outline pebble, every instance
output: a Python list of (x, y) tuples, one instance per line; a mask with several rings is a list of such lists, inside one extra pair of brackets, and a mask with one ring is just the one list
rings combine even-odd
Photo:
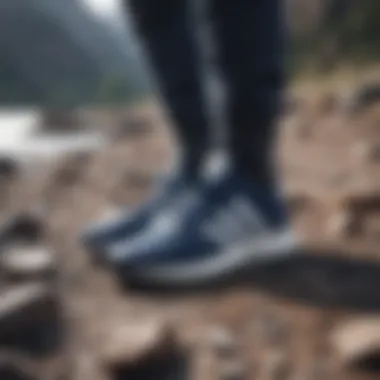
[(343, 366), (348, 367), (360, 367), (365, 366), (365, 362), (376, 361), (380, 367), (380, 317), (363, 317), (356, 319), (352, 319), (338, 325), (331, 333), (330, 340), (331, 344)]
[(121, 121), (118, 126), (117, 130), (115, 132), (114, 137), (119, 139), (125, 137), (133, 138), (146, 136), (148, 134), (153, 132), (154, 128), (153, 124), (153, 120), (149, 117), (145, 116), (146, 117), (133, 117), (127, 118)]
[(223, 356), (231, 356), (236, 352), (238, 347), (237, 340), (234, 335), (230, 331), (225, 328), (221, 327), (214, 327), (209, 334), (209, 340), (211, 347), (215, 350), (218, 355)]
[(340, 104), (339, 98), (336, 94), (330, 93), (328, 93), (321, 97), (318, 104), (318, 112), (320, 116), (327, 116), (329, 115), (338, 109)]
[(308, 206), (311, 202), (311, 199), (306, 194), (294, 193), (292, 194), (288, 194), (286, 200), (286, 201), (291, 212), (295, 214), (298, 214), (306, 210)]
[(42, 246), (10, 246), (0, 257), (0, 267), (4, 274), (13, 278), (22, 279), (22, 280), (34, 278), (44, 278), (53, 274), (56, 270), (56, 264), (54, 256), (52, 252), (49, 248)]
[(363, 112), (367, 108), (380, 101), (380, 83), (376, 82), (367, 83), (363, 84), (357, 89), (352, 98), (349, 106), (348, 110), (351, 114), (355, 114)]
[(289, 329), (286, 323), (282, 320), (273, 316), (269, 315), (265, 315), (260, 319), (258, 326), (258, 332), (264, 341), (273, 345), (277, 345), (285, 343), (289, 335)]
[(11, 355), (2, 355), (0, 358), (0, 379), (5, 380), (40, 380), (37, 374), (37, 372), (33, 367), (29, 361), (17, 356), (15, 357)]
[(313, 124), (309, 121), (303, 121), (301, 120), (295, 129), (296, 135), (299, 139), (305, 140), (306, 139), (310, 139), (313, 135)]
[(111, 331), (105, 334), (98, 351), (97, 355), (100, 361), (105, 367), (110, 369), (135, 364), (133, 363), (149, 360), (153, 357), (159, 357), (178, 350), (178, 345), (175, 339), (174, 334), (168, 326), (164, 322), (153, 320), (152, 321), (132, 322), (128, 321), (117, 327), (113, 326)]
[(353, 212), (348, 210), (343, 210), (331, 216), (327, 223), (327, 232), (330, 236), (335, 237), (345, 237), (350, 236), (360, 231), (360, 224), (358, 218), (356, 218)]
[(29, 243), (34, 243), (41, 240), (43, 237), (45, 228), (43, 220), (39, 216), (32, 213), (24, 213), (10, 216), (1, 227), (0, 225), (0, 244), (2, 245), (0, 248), (4, 248), (4, 245), (16, 241), (21, 241)]
[(372, 163), (376, 163), (380, 161), (380, 143), (379, 143), (375, 141), (367, 141), (359, 143), (353, 147), (353, 154), (357, 157), (362, 160), (365, 160)]
[(0, 178), (3, 179), (10, 180), (8, 179), (13, 179), (18, 173), (20, 168), (18, 167), (18, 163), (14, 160), (12, 158), (6, 157), (0, 157)]
[(47, 285), (36, 283), (15, 286), (0, 292), (0, 337), (4, 337), (13, 334), (17, 334), (23, 330), (31, 327), (40, 321), (46, 321), (57, 315), (58, 306), (57, 297)]
[(243, 363), (239, 362), (231, 362), (224, 365), (222, 365), (220, 372), (220, 379), (223, 380), (243, 380), (248, 379), (248, 375), (246, 366)]
[(283, 352), (273, 352), (268, 358), (265, 364), (268, 377), (272, 380), (285, 380), (289, 378), (290, 372), (290, 368), (286, 356)]

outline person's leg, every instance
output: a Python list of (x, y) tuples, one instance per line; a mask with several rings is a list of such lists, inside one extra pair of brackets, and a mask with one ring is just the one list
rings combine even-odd
[(231, 128), (231, 148), (235, 163), (221, 175), (203, 182), (205, 191), (198, 194), (198, 200), (181, 213), (176, 212), (156, 223), (149, 231), (139, 235), (127, 243), (123, 242), (111, 246), (107, 252), (109, 260), (130, 278), (153, 284), (162, 284), (174, 286), (198, 284), (230, 275), (259, 262), (278, 258), (295, 252), (296, 244), (283, 201), (274, 184), (274, 172), (272, 160), (276, 118), (283, 81), (283, 43), (284, 33), (280, 0), (213, 0), (213, 15), (220, 54), (220, 60), (228, 86), (229, 104), (228, 110)]
[(131, 16), (136, 25), (136, 30), (144, 45), (163, 96), (173, 117), (182, 146), (182, 156), (174, 177), (155, 194), (152, 200), (145, 203), (131, 213), (124, 213), (121, 217), (101, 222), (89, 227), (84, 234), (83, 241), (93, 251), (102, 251), (107, 244), (111, 244), (121, 239), (128, 240), (136, 233), (144, 231), (159, 210), (164, 209), (190, 187), (197, 187), (199, 182), (198, 171), (209, 143), (208, 138), (209, 133), (202, 88), (201, 69), (195, 31), (192, 28), (192, 11), (189, 7), (191, 0), (129, 0)]
[(186, 169), (192, 174), (196, 174), (201, 161), (209, 144), (209, 133), (202, 87), (202, 79), (199, 48), (196, 39), (196, 34), (193, 28), (193, 13), (190, 6), (192, 0), (129, 0), (130, 8), (136, 26), (136, 30), (141, 38), (159, 85), (159, 88), (167, 103), (169, 110), (172, 114), (182, 145)]
[(211, 12), (219, 57), (219, 62), (225, 78), (227, 88), (229, 133), (231, 153), (238, 167), (242, 169), (251, 176), (256, 183), (271, 187), (274, 175), (273, 160), (273, 151), (276, 134), (276, 122), (284, 80), (284, 44), (286, 37), (286, 31), (284, 20), (283, 0), (212, 0)]

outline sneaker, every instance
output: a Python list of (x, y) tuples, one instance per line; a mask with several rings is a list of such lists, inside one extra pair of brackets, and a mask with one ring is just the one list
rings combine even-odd
[(123, 239), (128, 239), (135, 234), (143, 230), (148, 224), (153, 215), (168, 204), (172, 200), (176, 198), (186, 187), (187, 182), (184, 177), (177, 176), (165, 181), (158, 192), (149, 200), (136, 208), (128, 212), (124, 212), (121, 216), (110, 219), (102, 220), (88, 227), (81, 235), (81, 239), (85, 246), (91, 250), (98, 251), (102, 251), (105, 246)]
[(274, 259), (295, 252), (296, 243), (282, 198), (260, 188), (238, 171), (228, 173), (213, 183), (205, 185), (204, 188), (191, 189), (178, 200), (179, 204), (174, 204), (156, 217), (144, 231), (128, 241), (122, 241), (109, 246), (106, 251), (107, 258), (117, 270), (137, 280), (159, 285), (196, 285), (205, 281), (214, 280), (231, 274), (252, 264)]

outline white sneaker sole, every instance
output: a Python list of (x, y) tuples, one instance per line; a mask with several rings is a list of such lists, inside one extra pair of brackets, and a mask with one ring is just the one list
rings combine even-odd
[(162, 265), (156, 266), (151, 266), (136, 270), (133, 270), (133, 278), (151, 283), (155, 283), (165, 285), (190, 285), (205, 281), (212, 281), (248, 267), (252, 265), (270, 261), (295, 254), (297, 246), (295, 237), (292, 230), (288, 228), (283, 230), (269, 233), (225, 248), (219, 255), (208, 257), (192, 263)]

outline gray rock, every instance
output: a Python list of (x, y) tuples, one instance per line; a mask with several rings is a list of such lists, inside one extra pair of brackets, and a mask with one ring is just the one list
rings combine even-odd
[(348, 108), (349, 113), (353, 114), (357, 114), (363, 112), (369, 107), (380, 101), (380, 82), (372, 82), (363, 84), (356, 90), (351, 99), (349, 103)]
[(273, 380), (285, 380), (289, 378), (291, 370), (286, 355), (282, 352), (273, 352), (267, 359), (265, 363), (266, 370), (268, 377)]
[(18, 355), (8, 354), (0, 354), (0, 379), (5, 380), (39, 380), (40, 378), (37, 373), (38, 372), (29, 359), (27, 359)]
[(220, 379), (223, 380), (245, 380), (249, 378), (248, 376), (248, 372), (246, 367), (243, 363), (236, 361), (225, 364), (221, 366)]
[(0, 292), (0, 335), (1, 339), (10, 336), (17, 335), (44, 321), (48, 321), (57, 315), (59, 305), (57, 295), (46, 285), (39, 283), (31, 283), (23, 285), (15, 286)]
[(49, 278), (56, 273), (56, 262), (52, 251), (48, 247), (42, 246), (32, 246), (28, 245), (20, 246), (9, 246), (6, 251), (0, 256), (0, 267), (5, 277), (8, 277), (12, 279), (23, 280), (38, 279)]
[(97, 357), (100, 363), (111, 371), (117, 368), (130, 366), (145, 361), (149, 362), (152, 358), (164, 356), (180, 350), (173, 332), (165, 322), (158, 320), (150, 320), (148, 321), (139, 321), (134, 323), (128, 322), (124, 322), (117, 325), (113, 323), (103, 332), (103, 337), (98, 348)]
[(26, 212), (24, 213), (16, 214), (8, 218), (0, 227), (0, 250), (4, 250), (7, 245), (17, 242), (18, 243), (22, 242), (31, 243), (41, 242), (45, 234), (45, 224), (39, 214), (34, 212)]
[(208, 340), (211, 346), (219, 356), (230, 356), (236, 353), (238, 346), (237, 340), (234, 335), (230, 331), (222, 327), (219, 326), (212, 328), (209, 334)]
[(14, 178), (19, 174), (20, 170), (20, 168), (17, 162), (10, 157), (0, 157), (0, 181), (5, 180), (9, 180)]
[(370, 367), (371, 363), (379, 367), (380, 361), (380, 318), (368, 316), (356, 319), (348, 320), (347, 322), (339, 324), (331, 333), (330, 340), (332, 347), (336, 353), (341, 364), (345, 367), (359, 367), (365, 369), (366, 366)]

